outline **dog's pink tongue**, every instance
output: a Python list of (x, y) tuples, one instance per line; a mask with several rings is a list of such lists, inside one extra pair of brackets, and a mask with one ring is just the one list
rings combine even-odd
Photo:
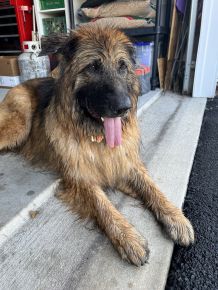
[(121, 118), (119, 117), (115, 117), (117, 118), (104, 118), (104, 125), (106, 142), (109, 147), (113, 148), (116, 146), (122, 145), (121, 144), (122, 140), (122, 131)]

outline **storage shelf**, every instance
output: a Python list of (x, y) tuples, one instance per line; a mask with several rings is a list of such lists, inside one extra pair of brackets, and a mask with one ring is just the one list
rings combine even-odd
[[(38, 29), (38, 34), (40, 39), (43, 35), (45, 35), (44, 27), (43, 23), (43, 19), (56, 17), (59, 16), (64, 16), (66, 21), (66, 29), (68, 32), (71, 28), (72, 29), (71, 17), (70, 13), (69, 4), (70, 3), (74, 2), (75, 0), (72, 1), (66, 0), (61, 1), (61, 3), (64, 3), (64, 7), (57, 8), (51, 9), (47, 9), (43, 10), (40, 4), (40, 1), (38, 0), (33, 0), (33, 1), (35, 8), (36, 21)], [(49, 7), (47, 6), (42, 6), (45, 7)]]
[(156, 29), (155, 26), (153, 27), (147, 27), (133, 28), (123, 29), (123, 32), (129, 36), (145, 36), (159, 34), (167, 34), (169, 30), (164, 27), (159, 27), (159, 29)]
[(7, 7), (0, 7), (0, 11), (4, 10), (13, 9), (15, 8), (13, 6), (9, 6)]
[(0, 19), (12, 17), (16, 17), (16, 15), (15, 14), (12, 14), (8, 15), (0, 16)]
[[(16, 13), (17, 13), (16, 6), (9, 5), (11, 6), (6, 6), (0, 7), (0, 44), (0, 55), (13, 55), (13, 54), (17, 55), (21, 53), (20, 40), (20, 36), (18, 30), (18, 25)], [(8, 1), (8, 4), (15, 1)], [(6, 1), (3, 2), (6, 3)], [(23, 16), (23, 14), (20, 15)]]
[(53, 13), (65, 11), (65, 8), (59, 8), (55, 9), (50, 9), (44, 10), (40, 10), (40, 13)]
[(5, 24), (0, 24), (0, 27), (4, 27), (17, 26), (17, 23), (9, 23)]
[(0, 38), (4, 38), (13, 37), (19, 37), (19, 34), (10, 34), (8, 35), (0, 35)]
[(0, 50), (0, 53), (21, 53), (21, 50)]

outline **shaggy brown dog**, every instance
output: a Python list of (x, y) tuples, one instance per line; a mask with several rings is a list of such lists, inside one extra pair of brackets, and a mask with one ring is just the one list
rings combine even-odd
[(194, 241), (194, 233), (190, 222), (186, 219), (181, 210), (175, 207), (159, 190), (149, 176), (139, 157), (139, 135), (136, 114), (139, 85), (134, 72), (133, 50), (131, 42), (122, 32), (110, 28), (90, 27), (86, 26), (66, 36), (48, 38), (44, 44), (44, 50), (47, 54), (56, 52), (62, 54), (60, 77), (56, 80), (49, 78), (29, 81), (10, 90), (0, 106), (0, 149), (15, 149), (25, 156), (28, 160), (46, 165), (59, 173), (62, 178), (62, 186), (58, 196), (66, 203), (82, 218), (94, 218), (120, 254), (122, 258), (136, 265), (142, 265), (147, 261), (149, 253), (147, 242), (110, 202), (103, 189), (109, 188), (118, 189), (135, 198), (140, 198), (160, 222), (173, 240), (179, 244), (187, 246)]

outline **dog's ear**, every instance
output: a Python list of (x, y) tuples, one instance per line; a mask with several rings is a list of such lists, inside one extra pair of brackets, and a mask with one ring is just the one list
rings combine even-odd
[(76, 49), (77, 45), (77, 39), (76, 32), (71, 30), (70, 34), (53, 34), (49, 36), (43, 36), (41, 39), (41, 49), (40, 56), (48, 54), (53, 54), (58, 53), (63, 55), (66, 59), (70, 59), (73, 55)]
[(62, 48), (67, 42), (69, 39), (69, 34), (57, 34), (55, 33), (48, 36), (43, 36), (41, 39), (41, 50), (40, 55), (52, 54), (56, 53), (60, 53), (60, 52)]
[(76, 31), (71, 31), (70, 36), (68, 39), (68, 41), (61, 47), (59, 51), (64, 56), (66, 60), (70, 60), (72, 58), (78, 47), (79, 39), (77, 34)]

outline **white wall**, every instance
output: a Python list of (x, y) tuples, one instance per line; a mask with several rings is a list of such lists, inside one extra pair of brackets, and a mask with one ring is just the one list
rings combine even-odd
[(218, 58), (217, 54), (218, 50), (218, 0), (204, 0), (202, 16), (201, 29), (198, 50), (196, 64), (194, 81), (193, 92), (193, 97), (203, 97), (212, 98), (215, 96), (216, 86), (218, 74)]

